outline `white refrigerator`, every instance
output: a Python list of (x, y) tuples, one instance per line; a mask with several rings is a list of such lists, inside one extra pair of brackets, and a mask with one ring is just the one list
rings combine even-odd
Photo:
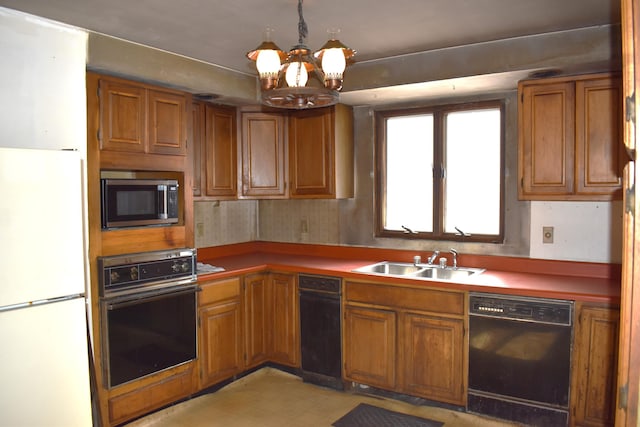
[(92, 415), (87, 330), (83, 184), (82, 160), (78, 152), (28, 149), (0, 148), (0, 426), (92, 426)]

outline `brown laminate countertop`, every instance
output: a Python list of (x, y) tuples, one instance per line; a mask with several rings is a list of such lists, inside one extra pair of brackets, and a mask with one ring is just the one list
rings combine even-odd
[[(313, 274), (342, 277), (347, 280), (395, 284), (406, 286), (452, 289), (467, 291), (562, 299), (617, 305), (620, 301), (620, 279), (616, 277), (592, 277), (557, 274), (553, 263), (549, 262), (550, 270), (542, 269), (540, 273), (511, 271), (489, 268), (481, 274), (470, 277), (460, 281), (441, 281), (390, 276), (353, 272), (357, 268), (386, 259), (354, 259), (315, 254), (310, 255), (259, 251), (221, 256), (209, 253), (205, 250), (200, 257), (200, 251), (197, 261), (225, 268), (225, 272), (198, 274), (199, 283), (240, 275), (260, 272), (265, 270)], [(479, 267), (478, 265), (462, 265), (460, 266)], [(548, 270), (553, 274), (544, 274)]]

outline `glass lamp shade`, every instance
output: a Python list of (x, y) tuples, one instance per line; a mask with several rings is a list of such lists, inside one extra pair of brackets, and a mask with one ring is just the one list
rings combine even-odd
[(256, 68), (258, 69), (262, 90), (269, 90), (277, 87), (279, 78), (279, 71), (281, 62), (285, 57), (285, 53), (276, 45), (270, 41), (264, 41), (255, 49), (247, 53), (247, 57), (251, 60), (256, 61)]
[(356, 52), (343, 44), (339, 40), (332, 38), (326, 42), (322, 48), (313, 54), (321, 62), (324, 75), (324, 86), (329, 89), (334, 90), (342, 90), (343, 73), (346, 67), (346, 61), (352, 58)]
[(308, 73), (305, 67), (302, 62), (291, 62), (288, 66), (286, 71), (285, 78), (287, 83), (289, 87), (303, 87), (306, 85), (308, 78)]
[(343, 73), (345, 69), (346, 65), (346, 60), (342, 49), (337, 48), (326, 49), (322, 57), (322, 68), (325, 75), (327, 79), (342, 79)]
[(280, 60), (280, 56), (276, 50), (268, 49), (270, 50), (262, 50), (258, 53), (256, 63), (256, 67), (261, 77), (273, 76), (278, 74), (281, 65)]

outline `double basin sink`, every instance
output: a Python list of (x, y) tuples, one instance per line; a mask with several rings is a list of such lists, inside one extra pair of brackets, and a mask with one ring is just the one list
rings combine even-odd
[(418, 264), (383, 261), (355, 269), (354, 272), (373, 274), (387, 276), (391, 276), (422, 279), (428, 279), (444, 281), (451, 281), (462, 280), (475, 275), (481, 274), (486, 269), (461, 267), (441, 267), (437, 265), (427, 264)]

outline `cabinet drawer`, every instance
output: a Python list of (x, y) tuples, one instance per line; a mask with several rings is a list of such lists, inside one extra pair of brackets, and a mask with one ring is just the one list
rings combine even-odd
[(202, 291), (199, 295), (199, 305), (202, 306), (222, 301), (239, 298), (240, 292), (240, 279), (238, 277), (212, 282), (208, 282), (201, 285)]
[(154, 409), (175, 401), (190, 394), (192, 390), (192, 369), (186, 371), (155, 384), (116, 397), (109, 400), (109, 419), (114, 425), (148, 412)]
[(347, 282), (345, 289), (346, 300), (352, 302), (357, 302), (425, 311), (460, 315), (464, 315), (464, 293), (460, 292), (428, 289), (419, 289), (390, 285), (366, 283)]

